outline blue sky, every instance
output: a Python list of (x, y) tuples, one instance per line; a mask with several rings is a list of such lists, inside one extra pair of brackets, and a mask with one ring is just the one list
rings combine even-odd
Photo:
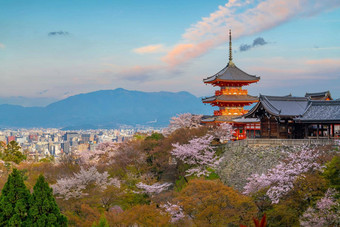
[[(152, 91), (187, 91), (199, 96), (211, 95), (215, 88), (203, 84), (202, 79), (215, 73), (224, 67), (227, 62), (227, 30), (231, 27), (233, 34), (233, 49), (234, 61), (238, 67), (249, 73), (261, 76), (260, 83), (247, 87), (252, 95), (262, 94), (281, 95), (287, 94), (302, 95), (306, 92), (314, 92), (330, 90), (334, 98), (340, 98), (340, 1), (336, 0), (252, 0), (214, 1), (192, 0), (153, 1), (153, 0), (96, 1), (48, 0), (36, 1), (0, 0), (0, 98), (21, 96), (38, 99), (60, 99), (71, 95), (103, 89), (114, 89), (120, 87), (133, 90)], [(262, 45), (251, 46), (256, 38), (263, 38)], [(248, 51), (240, 51), (240, 45), (248, 45)]]

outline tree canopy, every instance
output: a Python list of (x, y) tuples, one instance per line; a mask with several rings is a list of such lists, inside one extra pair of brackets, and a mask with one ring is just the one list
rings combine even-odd
[(21, 148), (16, 141), (11, 141), (7, 146), (3, 146), (3, 151), (1, 155), (1, 159), (4, 161), (11, 161), (16, 163), (17, 164), (26, 159), (26, 157), (20, 150)]
[(23, 177), (21, 172), (17, 169), (13, 169), (13, 172), (9, 175), (8, 179), (3, 188), (0, 198), (0, 226), (6, 226), (8, 225), (19, 226), (27, 221), (27, 216), (30, 205), (30, 196), (31, 196), (29, 191), (24, 183)]
[(40, 175), (33, 189), (33, 192), (31, 198), (31, 206), (28, 213), (28, 221), (30, 226), (67, 226), (67, 220), (65, 216), (60, 213), (60, 210), (53, 196), (52, 188), (50, 188), (44, 177)]

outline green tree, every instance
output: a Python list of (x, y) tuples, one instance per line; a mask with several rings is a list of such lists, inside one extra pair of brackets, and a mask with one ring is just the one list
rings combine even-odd
[(27, 219), (27, 213), (28, 215), (30, 196), (31, 196), (29, 191), (24, 183), (23, 177), (20, 171), (16, 169), (13, 169), (13, 172), (9, 175), (8, 179), (3, 188), (0, 198), (0, 226), (19, 226), (24, 224)]
[(326, 164), (326, 168), (324, 170), (323, 174), (324, 178), (328, 181), (330, 186), (334, 188), (339, 192), (340, 192), (340, 156), (334, 156), (332, 160)]
[(2, 141), (0, 141), (0, 159), (2, 159), (3, 152), (6, 146), (6, 143)]
[(93, 227), (109, 227), (109, 225), (107, 219), (106, 220), (105, 216), (102, 216), (100, 219), (98, 225), (95, 221), (92, 226)]
[(60, 213), (60, 210), (53, 196), (52, 191), (53, 191), (49, 186), (42, 175), (40, 175), (33, 189), (33, 193), (31, 199), (31, 206), (28, 213), (28, 226), (67, 226), (67, 220), (65, 216)]
[(2, 160), (7, 161), (11, 161), (17, 163), (15, 164), (19, 164), (22, 161), (26, 159), (26, 157), (20, 150), (21, 148), (16, 141), (11, 141), (4, 149), (2, 155)]
[(250, 198), (239, 193), (232, 188), (225, 186), (220, 180), (212, 180), (194, 179), (189, 181), (188, 185), (183, 189), (181, 191), (176, 199), (185, 212), (197, 226), (238, 226), (241, 224), (245, 224), (249, 225), (252, 224), (252, 217), (256, 216), (257, 210), (255, 205)]

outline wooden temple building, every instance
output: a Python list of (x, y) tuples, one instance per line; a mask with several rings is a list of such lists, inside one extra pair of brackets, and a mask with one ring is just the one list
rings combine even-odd
[(339, 133), (336, 129), (340, 124), (340, 101), (332, 101), (329, 91), (328, 92), (314, 93), (306, 93), (305, 97), (295, 97), (290, 95), (286, 96), (272, 96), (260, 95), (258, 103), (247, 113), (242, 117), (247, 118), (256, 118), (260, 120), (261, 128), (261, 138), (301, 139), (306, 138), (318, 138), (322, 137), (330, 138), (339, 137)]
[(207, 117), (202, 120), (202, 123), (207, 124), (218, 124), (224, 122), (233, 124), (235, 128), (235, 139), (245, 139), (247, 135), (246, 132), (252, 131), (254, 132), (249, 134), (255, 134), (255, 130), (259, 130), (259, 123), (257, 120), (253, 121), (249, 119), (242, 121), (233, 121), (248, 112), (243, 107), (258, 102), (258, 97), (249, 95), (247, 90), (243, 88), (243, 87), (259, 81), (260, 77), (248, 74), (237, 67), (232, 60), (232, 49), (231, 32), (229, 29), (229, 62), (223, 69), (214, 75), (202, 80), (206, 84), (210, 84), (215, 87), (219, 87), (219, 89), (215, 91), (215, 95), (210, 97), (203, 98), (202, 102), (213, 106), (217, 106), (219, 109), (214, 111), (214, 115)]
[[(214, 96), (203, 98), (201, 102), (220, 108), (214, 111), (214, 116), (204, 116), (202, 120), (202, 124), (219, 124), (224, 122), (232, 124), (235, 130), (234, 136), (236, 140), (250, 138), (274, 138), (283, 139), (322, 138), (332, 138), (340, 136), (340, 99), (334, 101), (329, 91), (314, 93), (306, 93), (304, 97), (295, 97), (291, 95), (283, 96), (274, 96), (260, 95), (259, 97), (249, 95), (247, 90), (243, 87), (259, 81), (260, 77), (246, 73), (237, 67), (234, 63), (232, 57), (232, 51), (231, 32), (229, 29), (229, 61), (223, 69), (214, 75), (203, 80), (204, 84), (209, 84), (219, 88), (216, 92)], [(257, 103), (251, 110), (248, 111), (243, 108), (254, 103)]]

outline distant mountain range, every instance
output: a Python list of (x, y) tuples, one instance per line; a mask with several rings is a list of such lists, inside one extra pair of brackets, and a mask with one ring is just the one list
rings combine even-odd
[(40, 106), (42, 107), (54, 102), (55, 102), (59, 99), (54, 98), (40, 97), (31, 97), (14, 96), (12, 97), (0, 97), (0, 105), (3, 104), (19, 105), (27, 107), (34, 106)]
[(122, 125), (148, 125), (156, 127), (169, 125), (169, 118), (177, 114), (189, 112), (195, 114), (211, 114), (213, 110), (210, 106), (202, 104), (201, 99), (187, 92), (150, 92), (132, 91), (119, 88), (114, 90), (104, 90), (72, 96), (60, 101), (55, 102), (45, 107), (26, 107), (15, 105), (4, 104), (0, 105), (0, 127), (4, 128), (9, 127), (28, 128), (35, 127), (52, 128), (79, 129), (116, 128)]

